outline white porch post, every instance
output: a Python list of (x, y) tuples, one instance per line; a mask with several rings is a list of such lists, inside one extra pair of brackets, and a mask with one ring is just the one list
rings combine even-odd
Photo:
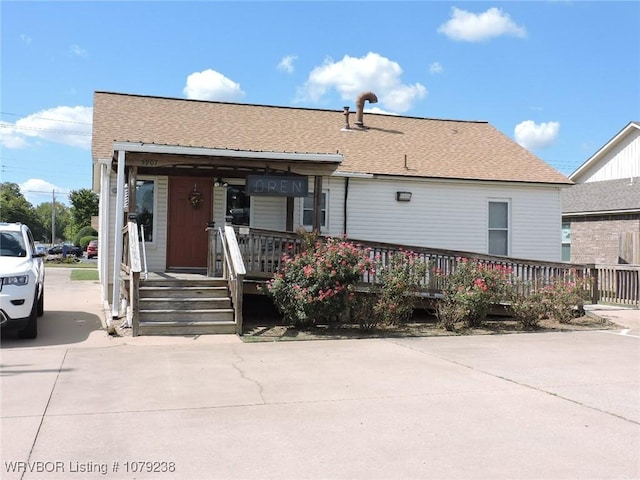
[(125, 153), (122, 149), (118, 151), (117, 172), (117, 185), (116, 208), (115, 235), (113, 275), (113, 288), (112, 311), (112, 317), (116, 319), (119, 315), (120, 293), (120, 271), (122, 259), (123, 243), (122, 228), (123, 230), (124, 199)]
[(99, 244), (101, 255), (98, 256), (99, 278), (102, 290), (102, 302), (108, 302), (109, 292), (108, 294), (109, 274), (108, 266), (109, 238), (109, 220), (110, 176), (111, 160), (100, 161), (101, 175), (100, 181), (99, 226)]

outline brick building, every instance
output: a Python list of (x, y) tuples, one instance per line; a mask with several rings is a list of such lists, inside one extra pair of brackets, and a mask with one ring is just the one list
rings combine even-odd
[(564, 190), (562, 200), (563, 236), (562, 240), (563, 260), (579, 263), (620, 264), (640, 264), (640, 122), (631, 122), (569, 177), (577, 184)]

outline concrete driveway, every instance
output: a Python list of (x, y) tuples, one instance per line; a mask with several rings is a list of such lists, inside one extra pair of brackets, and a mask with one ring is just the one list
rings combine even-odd
[(233, 336), (111, 338), (101, 328), (102, 309), (97, 283), (68, 281), (69, 270), (48, 269), (46, 307), (38, 339), (26, 342), (4, 335), (1, 352), (1, 479), (90, 479), (97, 478), (146, 479), (640, 479), (640, 335), (626, 326), (618, 331), (521, 334), (487, 336), (262, 343), (245, 344)]

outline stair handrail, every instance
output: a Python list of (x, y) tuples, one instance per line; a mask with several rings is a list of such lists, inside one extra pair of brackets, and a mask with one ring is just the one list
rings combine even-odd
[(144, 268), (144, 280), (148, 280), (147, 256), (146, 253), (146, 241), (144, 231), (144, 226), (140, 225), (141, 246), (142, 248), (142, 257)]
[(233, 226), (227, 225), (218, 229), (223, 251), (223, 278), (227, 280), (231, 295), (232, 302), (234, 309), (234, 319), (236, 326), (236, 334), (242, 335), (242, 323), (243, 319), (242, 310), (243, 286), (244, 278), (246, 274), (246, 270), (235, 232)]

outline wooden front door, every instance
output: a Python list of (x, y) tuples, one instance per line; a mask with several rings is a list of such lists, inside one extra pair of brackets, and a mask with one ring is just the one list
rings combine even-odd
[(205, 230), (207, 224), (212, 218), (212, 179), (201, 177), (169, 177), (168, 208), (167, 268), (206, 268), (208, 255), (208, 234)]

